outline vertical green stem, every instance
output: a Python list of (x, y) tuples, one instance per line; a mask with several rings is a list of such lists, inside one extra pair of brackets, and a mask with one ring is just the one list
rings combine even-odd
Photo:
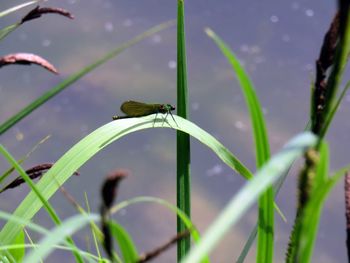
[[(177, 206), (190, 218), (191, 207), (190, 190), (190, 142), (189, 135), (177, 130)], [(182, 117), (188, 119), (188, 97), (187, 80), (186, 57), (185, 41), (184, 18), (184, 0), (178, 0), (177, 34), (177, 114)], [(190, 237), (178, 240), (178, 261), (182, 260), (190, 247)], [(177, 231), (181, 232), (187, 228), (178, 216), (177, 223)]]

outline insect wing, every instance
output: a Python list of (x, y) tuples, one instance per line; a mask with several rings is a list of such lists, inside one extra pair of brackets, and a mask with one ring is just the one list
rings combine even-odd
[(156, 107), (153, 105), (135, 101), (127, 101), (122, 104), (120, 109), (123, 112), (127, 115), (129, 116), (136, 117), (149, 115), (157, 112)]

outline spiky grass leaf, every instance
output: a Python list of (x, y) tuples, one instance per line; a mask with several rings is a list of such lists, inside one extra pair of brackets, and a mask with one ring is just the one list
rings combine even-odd
[[(154, 124), (155, 115), (151, 115), (146, 117), (138, 118), (124, 119), (111, 122), (99, 128), (84, 138), (61, 157), (39, 182), (36, 187), (47, 201), (65, 181), (88, 160), (112, 142), (130, 133), (148, 128), (157, 127), (167, 127), (163, 123), (163, 119), (160, 115), (156, 120)], [(234, 170), (247, 179), (252, 179), (252, 173), (226, 148), (212, 136), (196, 125), (180, 117), (174, 115), (176, 123), (170, 118), (167, 119), (167, 123), (172, 127), (187, 133), (194, 137), (214, 151), (221, 160)], [(31, 219), (38, 211), (42, 207), (42, 203), (32, 191), (27, 196), (17, 208), (13, 214), (26, 219)], [(0, 233), (0, 240), (6, 243), (11, 243), (20, 230), (20, 227), (12, 222), (8, 222), (3, 228)]]
[[(177, 183), (177, 205), (181, 210), (185, 212), (187, 216), (191, 217), (191, 188), (190, 165), (190, 139), (189, 135), (181, 131), (177, 131), (177, 175), (176, 179)], [(184, 23), (185, 19), (184, 12), (184, 0), (178, 0), (177, 23), (177, 114), (186, 119), (188, 118), (188, 98), (187, 75), (186, 50), (186, 46), (185, 27)], [(178, 243), (177, 250), (178, 260), (182, 259), (190, 248), (190, 237), (186, 237), (179, 240)], [(178, 233), (183, 232), (185, 229), (183, 222), (179, 217), (177, 220), (177, 229)]]
[(206, 255), (208, 255), (210, 251), (214, 249), (217, 244), (232, 227), (245, 213), (248, 209), (259, 197), (270, 186), (288, 169), (295, 159), (301, 156), (307, 148), (314, 146), (317, 140), (315, 136), (308, 132), (305, 132), (295, 137), (285, 145), (281, 151), (277, 154), (258, 171), (252, 180), (248, 181), (244, 187), (235, 195), (213, 223), (211, 225), (207, 231), (203, 236), (199, 245), (191, 250), (189, 254), (182, 263), (198, 263)]
[(135, 245), (131, 237), (125, 229), (119, 224), (113, 221), (109, 221), (108, 224), (110, 228), (111, 232), (112, 235), (117, 242), (118, 244), (123, 257), (123, 262), (137, 262), (138, 257), (138, 253)]
[(311, 259), (313, 251), (315, 240), (317, 236), (318, 224), (323, 207), (328, 196), (334, 187), (345, 174), (347, 172), (350, 170), (350, 165), (347, 165), (336, 172), (325, 182), (315, 189), (313, 197), (307, 205), (305, 209), (305, 216), (300, 220), (302, 225), (301, 237), (300, 242), (300, 250), (297, 256), (298, 260), (299, 258), (301, 260), (297, 262), (311, 262)]
[(0, 13), (0, 18), (10, 14), (19, 10), (30, 5), (35, 4), (42, 1), (43, 0), (33, 0), (35, 1), (31, 1), (21, 4), (18, 5), (10, 8), (1, 12)]
[[(19, 246), (18, 248), (14, 249), (9, 249), (9, 251), (16, 263), (17, 262), (21, 262), (25, 254), (25, 247), (23, 246)], [(15, 239), (13, 243), (13, 245), (24, 245), (25, 241), (25, 235), (23, 230), (19, 232), (19, 233)]]
[[(208, 36), (213, 39), (220, 49), (231, 65), (236, 75), (244, 96), (250, 115), (250, 119), (252, 124), (254, 137), (256, 156), (256, 162), (258, 170), (270, 157), (270, 151), (265, 122), (261, 105), (257, 96), (255, 89), (249, 76), (241, 65), (238, 59), (225, 42), (218, 37), (210, 28), (205, 29)], [(273, 261), (273, 252), (274, 244), (273, 240), (274, 224), (274, 191), (271, 186), (260, 198), (259, 203), (258, 239), (257, 258), (257, 262), (263, 262), (268, 263)]]
[[(193, 239), (196, 244), (200, 242), (200, 235), (198, 231), (192, 222), (190, 218), (188, 218), (186, 214), (178, 208), (165, 200), (158, 198), (154, 197), (142, 196), (141, 197), (137, 197), (121, 202), (113, 207), (111, 210), (111, 213), (115, 213), (133, 204), (143, 203), (147, 203), (147, 202), (159, 204), (167, 208), (179, 217), (183, 222), (186, 227), (186, 228), (190, 230), (190, 233)], [(201, 261), (201, 263), (210, 263), (210, 261), (208, 257), (204, 257)]]
[[(32, 190), (34, 196), (38, 199), (37, 202), (41, 204), (46, 210), (53, 221), (56, 225), (60, 225), (61, 221), (53, 208), (48, 201), (43, 195), (41, 191), (36, 186), (20, 165), (17, 162), (5, 148), (0, 144), (0, 152), (11, 164), (17, 170), (20, 175), (24, 180), (30, 187)], [(75, 257), (78, 262), (83, 262), (82, 258), (78, 251), (75, 249), (73, 253)], [(72, 239), (68, 236), (67, 240), (74, 248), (74, 243)], [(15, 237), (18, 235), (20, 231), (16, 232)]]
[(42, 240), (36, 249), (31, 252), (28, 256), (26, 256), (23, 262), (26, 263), (36, 263), (41, 261), (39, 260), (45, 260), (46, 257), (55, 249), (55, 245), (60, 244), (67, 237), (71, 235), (90, 223), (92, 221), (96, 221), (99, 219), (99, 215), (94, 215), (80, 215), (74, 216), (70, 218), (52, 230)]

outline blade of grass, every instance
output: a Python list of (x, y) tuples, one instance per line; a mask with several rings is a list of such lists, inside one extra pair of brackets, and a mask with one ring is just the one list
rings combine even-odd
[[(48, 135), (41, 140), (35, 145), (32, 148), (28, 153), (19, 160), (18, 161), (17, 160), (18, 164), (22, 164), (39, 146), (48, 140), (51, 136), (52, 135)], [(13, 166), (6, 171), (5, 172), (4, 174), (0, 176), (0, 185), (15, 169)]]
[(213, 223), (211, 225), (204, 235), (199, 245), (191, 250), (189, 254), (182, 263), (193, 263), (200, 262), (201, 259), (210, 252), (229, 230), (244, 214), (248, 209), (264, 191), (278, 179), (288, 168), (295, 159), (302, 155), (307, 148), (314, 146), (317, 140), (315, 136), (308, 132), (305, 132), (295, 137), (287, 143), (287, 145), (256, 173), (253, 179), (247, 182), (245, 186), (235, 195)]
[[(270, 157), (270, 152), (268, 139), (265, 122), (261, 106), (251, 80), (239, 61), (226, 43), (219, 38), (211, 29), (206, 28), (205, 31), (210, 38), (212, 38), (231, 65), (236, 75), (245, 98), (250, 115), (250, 119), (252, 123), (254, 137), (256, 157), (257, 170), (264, 165)], [(273, 240), (274, 234), (274, 191), (272, 186), (259, 198), (259, 213), (257, 255), (257, 262), (263, 262), (268, 263), (273, 261), (273, 252), (274, 244)]]
[(0, 13), (0, 18), (10, 14), (17, 11), (30, 5), (35, 4), (39, 2), (41, 2), (44, 0), (33, 0), (35, 1), (31, 1), (21, 4), (18, 5), (10, 8), (1, 12)]
[[(99, 246), (97, 240), (97, 236), (99, 237), (99, 241), (101, 241), (103, 240), (102, 233), (96, 225), (91, 223), (90, 228), (91, 228), (91, 232), (93, 237), (95, 247), (97, 255), (100, 261), (102, 260), (100, 251)], [(89, 214), (91, 213), (90, 207), (87, 194), (88, 193), (84, 192), (85, 203), (86, 205), (88, 215)]]
[(87, 225), (92, 221), (97, 221), (100, 217), (97, 215), (77, 215), (70, 218), (52, 230), (42, 240), (38, 246), (37, 249), (32, 251), (29, 255), (24, 258), (23, 263), (35, 263), (42, 259), (43, 260), (55, 249), (54, 245), (57, 245), (63, 241), (67, 237), (76, 232), (86, 225)]
[(40, 106), (53, 97), (90, 72), (98, 67), (116, 56), (122, 52), (126, 49), (136, 44), (142, 40), (152, 35), (173, 25), (174, 23), (173, 21), (169, 21), (158, 25), (146, 31), (132, 39), (119, 46), (111, 51), (101, 58), (79, 71), (69, 77), (48, 91), (28, 105), (16, 114), (4, 122), (0, 127), (0, 135), (1, 135), (10, 128)]
[[(21, 262), (25, 254), (25, 249), (24, 247), (20, 247), (16, 249), (10, 249), (8, 250), (11, 254), (16, 262)], [(20, 231), (15, 240), (13, 244), (14, 245), (23, 245), (25, 242), (25, 237), (23, 229), (22, 231)]]
[(334, 187), (345, 174), (346, 172), (350, 170), (350, 165), (348, 165), (343, 168), (339, 169), (334, 175), (327, 179), (327, 181), (315, 189), (313, 197), (307, 205), (305, 209), (305, 216), (301, 219), (302, 229), (300, 243), (300, 250), (298, 256), (299, 262), (311, 262), (311, 259), (315, 241), (318, 231), (318, 224), (323, 207), (325, 203), (327, 197), (331, 191)]
[(16, 23), (14, 24), (13, 24), (1, 29), (0, 32), (0, 42), (3, 39), (12, 32), (20, 26), (20, 23)]
[[(191, 217), (191, 192), (190, 161), (190, 140), (189, 135), (181, 131), (177, 131), (177, 178), (176, 176), (177, 184), (177, 206), (189, 217)], [(178, 0), (177, 23), (177, 114), (183, 118), (188, 119), (188, 99), (187, 76), (186, 53), (186, 43), (184, 19), (184, 0)], [(187, 253), (190, 248), (190, 236), (178, 240), (177, 253), (178, 261), (180, 261)], [(177, 232), (180, 233), (184, 231), (186, 227), (181, 219), (177, 217)]]
[(115, 222), (110, 220), (108, 223), (110, 227), (111, 231), (111, 233), (114, 238), (118, 243), (121, 252), (123, 257), (123, 262), (137, 262), (137, 261), (139, 257), (136, 247), (131, 237), (125, 229), (119, 224)]
[[(31, 237), (27, 230), (25, 228), (23, 229), (25, 233), (27, 238), (31, 245), (33, 245), (33, 248), (33, 249), (37, 249), (36, 248), (34, 245), (35, 245), (32, 238)], [(40, 259), (39, 263), (43, 263), (44, 262)]]
[[(29, 220), (24, 219), (20, 217), (15, 216), (15, 215), (0, 211), (0, 219), (1, 219), (5, 221), (10, 221), (18, 225), (22, 230), (24, 226), (25, 227), (28, 228), (37, 233), (44, 235), (49, 235), (50, 231), (37, 224), (33, 223)], [(2, 258), (1, 252), (2, 253), (5, 253), (8, 246), (12, 246), (11, 244), (9, 245), (5, 245), (2, 243), (6, 243), (1, 240), (0, 248), (1, 254), (0, 252), (0, 263)], [(68, 250), (72, 251), (77, 248), (72, 247), (66, 240), (62, 241), (68, 246), (66, 247), (60, 247), (58, 248)], [(89, 254), (81, 250), (79, 250), (80, 254), (84, 256), (85, 258), (87, 254), (89, 258), (90, 257), (94, 257), (94, 255)]]
[[(44, 197), (40, 191), (32, 181), (23, 169), (11, 155), (0, 143), (0, 152), (15, 168), (25, 181), (30, 187), (35, 194), (35, 196), (39, 199), (42, 206), (44, 206), (44, 207), (55, 224), (57, 225), (61, 224), (61, 222), (58, 216), (53, 208), (48, 201)], [(83, 262), (83, 260), (81, 256), (77, 250), (75, 249), (73, 253), (75, 257), (78, 262)], [(75, 246), (73, 241), (71, 238), (67, 238), (67, 240), (74, 248)]]
[[(197, 139), (216, 153), (219, 158), (231, 168), (236, 171), (247, 179), (252, 178), (252, 174), (234, 155), (212, 136), (196, 125), (178, 116), (174, 115), (176, 123), (170, 118), (163, 125), (163, 118), (160, 116), (154, 121), (155, 115), (151, 115), (140, 118), (123, 119), (111, 122), (101, 127), (83, 139), (62, 156), (37, 184), (36, 186), (47, 201), (65, 181), (69, 179), (73, 172), (77, 170), (88, 160), (105, 147), (114, 141), (130, 133), (143, 129), (155, 127), (169, 128), (170, 127), (178, 129), (189, 134)], [(38, 199), (32, 191), (15, 210), (14, 215), (19, 216), (25, 219), (31, 219), (38, 211), (42, 207), (42, 203)], [(19, 226), (11, 222), (7, 222), (0, 233), (0, 240), (7, 243), (12, 241), (19, 230)], [(171, 125), (169, 127), (165, 124)]]
[[(117, 212), (133, 204), (144, 203), (148, 202), (152, 203), (156, 203), (161, 205), (169, 209), (174, 213), (182, 220), (186, 227), (186, 228), (190, 230), (191, 234), (192, 237), (196, 244), (200, 242), (200, 235), (198, 231), (186, 214), (178, 208), (165, 200), (159, 198), (153, 197), (143, 196), (139, 196), (141, 197), (136, 197), (122, 202), (112, 207), (111, 212), (112, 214)], [(210, 263), (210, 261), (208, 257), (206, 257), (202, 259), (201, 263)]]

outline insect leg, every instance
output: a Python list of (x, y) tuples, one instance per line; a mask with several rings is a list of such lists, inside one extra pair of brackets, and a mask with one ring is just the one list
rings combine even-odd
[(165, 118), (163, 118), (162, 126), (163, 126), (169, 113), (170, 112), (167, 112)]
[(177, 126), (179, 127), (173, 116), (171, 112), (169, 112), (172, 118), (176, 125)]
[(158, 113), (159, 112), (157, 112), (154, 119), (153, 123), (153, 127), (154, 127)]

